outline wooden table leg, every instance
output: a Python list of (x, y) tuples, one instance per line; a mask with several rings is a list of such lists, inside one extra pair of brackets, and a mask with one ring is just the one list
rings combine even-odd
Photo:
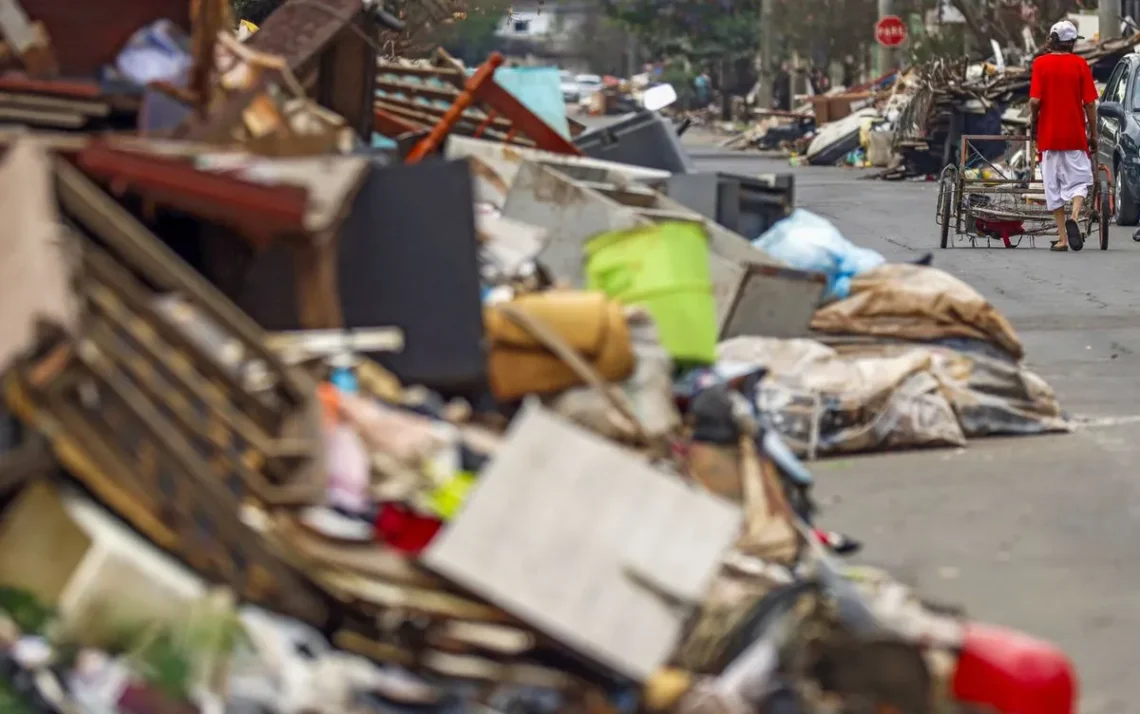
[(338, 329), (343, 327), (343, 317), (339, 297), (337, 273), (337, 247), (338, 237), (335, 230), (325, 234), (301, 237), (294, 242), (293, 252), (294, 256), (299, 319), (303, 329)]

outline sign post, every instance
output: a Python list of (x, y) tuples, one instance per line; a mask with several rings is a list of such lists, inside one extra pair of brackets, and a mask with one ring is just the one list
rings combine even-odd
[[(880, 73), (885, 74), (897, 68), (896, 48), (905, 42), (908, 34), (906, 24), (899, 17), (888, 12), (883, 12), (875, 26), (875, 37), (880, 47)], [(880, 0), (880, 5), (888, 5), (891, 0)], [(886, 9), (881, 6), (880, 10)]]

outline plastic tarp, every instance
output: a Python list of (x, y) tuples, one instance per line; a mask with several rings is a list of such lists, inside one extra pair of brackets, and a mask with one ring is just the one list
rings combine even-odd
[(752, 243), (755, 247), (795, 268), (825, 274), (829, 280), (825, 299), (844, 298), (849, 295), (852, 278), (886, 263), (878, 252), (856, 246), (846, 239), (833, 224), (824, 218), (803, 209), (795, 209), (788, 217), (779, 221)]
[(1067, 431), (1069, 425), (1051, 388), (1039, 377), (985, 342), (953, 339), (931, 345), (855, 342), (833, 346), (814, 341), (743, 337), (720, 344), (719, 359), (764, 365), (770, 370), (753, 397), (766, 426), (778, 432), (795, 452), (808, 458), (892, 449), (964, 445), (968, 438), (1002, 435), (1023, 435)]
[(954, 409), (963, 432), (967, 438), (1003, 435), (1025, 435), (1066, 431), (1071, 428), (1051, 387), (1038, 375), (1024, 368), (1000, 350), (983, 341), (953, 338), (921, 346), (906, 343), (866, 345), (856, 344), (835, 346), (844, 358), (895, 356), (919, 350), (933, 354), (933, 371), (943, 386), (944, 392)]
[(809, 459), (819, 456), (906, 448), (965, 445), (966, 437), (933, 369), (933, 355), (919, 350), (892, 356), (847, 359), (828, 346), (812, 340), (739, 337), (720, 344), (719, 359), (765, 366), (769, 371), (753, 396), (765, 426), (778, 432), (794, 452)]
[(561, 91), (559, 71), (556, 67), (515, 67), (497, 69), (494, 78), (497, 83), (510, 93), (529, 109), (568, 140), (570, 135), (565, 102)]
[(812, 329), (822, 333), (912, 340), (926, 342), (950, 338), (976, 339), (993, 344), (1016, 362), (1023, 357), (1023, 347), (1011, 324), (996, 308), (966, 283), (936, 268), (906, 264), (888, 264), (873, 269), (852, 279), (850, 297), (822, 307), (816, 313), (811, 324)]

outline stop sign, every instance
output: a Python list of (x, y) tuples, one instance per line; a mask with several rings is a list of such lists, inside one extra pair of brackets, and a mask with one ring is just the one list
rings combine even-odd
[(892, 15), (881, 18), (875, 25), (875, 36), (877, 41), (882, 45), (888, 47), (893, 47), (901, 45), (906, 41), (908, 34), (907, 28), (901, 18)]

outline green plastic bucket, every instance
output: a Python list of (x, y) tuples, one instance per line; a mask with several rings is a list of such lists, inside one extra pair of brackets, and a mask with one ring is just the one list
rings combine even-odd
[(715, 305), (710, 276), (708, 238), (702, 226), (696, 223), (672, 222), (636, 229), (600, 234), (586, 244), (588, 288), (602, 291), (624, 304), (645, 306), (657, 323), (662, 342), (676, 362), (688, 364), (709, 364), (715, 361), (718, 330)]

